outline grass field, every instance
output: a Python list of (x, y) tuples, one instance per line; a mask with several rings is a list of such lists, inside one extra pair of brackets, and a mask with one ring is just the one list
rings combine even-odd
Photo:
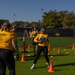
[[(49, 59), (53, 61), (53, 67), (55, 72), (54, 73), (48, 72), (48, 70), (45, 59), (42, 53), (41, 55), (38, 61), (37, 60), (36, 69), (32, 70), (29, 68), (32, 66), (34, 57), (33, 56), (33, 48), (31, 42), (31, 40), (30, 39), (26, 40), (26, 43), (27, 45), (30, 44), (31, 48), (30, 48), (30, 52), (28, 52), (24, 54), (25, 56), (25, 62), (20, 62), (22, 54), (21, 52), (22, 50), (22, 46), (23, 44), (21, 39), (18, 39), (18, 43), (20, 51), (20, 60), (15, 60), (16, 62), (16, 71), (18, 74), (19, 75), (65, 75), (63, 74), (68, 75), (75, 75), (75, 50), (72, 50), (72, 45), (75, 44), (75, 39), (74, 38), (66, 37), (61, 38), (63, 37), (50, 37), (50, 43), (49, 44), (51, 45), (51, 49), (48, 54), (49, 58)], [(60, 50), (61, 54), (58, 54), (58, 47), (60, 47)], [(27, 48), (26, 49), (27, 52), (29, 49)], [(8, 68), (7, 70), (7, 75), (8, 75)]]

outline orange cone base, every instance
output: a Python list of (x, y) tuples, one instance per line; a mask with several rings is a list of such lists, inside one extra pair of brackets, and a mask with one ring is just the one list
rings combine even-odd
[(48, 72), (55, 72), (53, 68), (52, 63), (51, 66), (49, 68)]
[(48, 70), (48, 72), (56, 72), (54, 70), (50, 71), (52, 70)]
[(61, 54), (59, 51), (58, 54)]
[(25, 60), (21, 60), (20, 62), (25, 62)]
[(58, 50), (58, 54), (61, 54), (60, 49), (59, 47)]
[(51, 59), (50, 64), (50, 66), (48, 72), (54, 72), (52, 61)]
[(25, 62), (24, 54), (22, 54), (21, 62)]

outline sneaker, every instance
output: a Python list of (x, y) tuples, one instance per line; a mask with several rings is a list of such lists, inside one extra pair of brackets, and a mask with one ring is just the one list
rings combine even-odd
[(31, 69), (34, 69), (35, 68), (35, 64), (34, 63), (31, 67)]
[(48, 69), (50, 66), (50, 64), (48, 64), (47, 67)]

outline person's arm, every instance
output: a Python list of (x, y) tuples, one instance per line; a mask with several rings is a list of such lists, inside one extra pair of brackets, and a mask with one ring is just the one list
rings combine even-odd
[(34, 35), (30, 35), (31, 39), (32, 38), (36, 37)]
[(49, 37), (47, 33), (46, 41), (49, 43)]
[(31, 32), (30, 37), (32, 38), (36, 37), (34, 35), (34, 32)]
[(42, 42), (38, 39), (40, 35), (39, 34), (34, 38), (34, 42), (38, 43)]
[(17, 54), (17, 59), (19, 59), (19, 50), (17, 40), (12, 40), (12, 45)]

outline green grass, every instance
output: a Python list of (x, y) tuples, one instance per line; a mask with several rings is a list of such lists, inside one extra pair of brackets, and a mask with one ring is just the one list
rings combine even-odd
[[(30, 52), (25, 53), (25, 62), (20, 62), (22, 54), (21, 52), (20, 55), (20, 60), (15, 60), (16, 62), (16, 71), (18, 74), (19, 75), (51, 75), (49, 74), (54, 75), (65, 75), (63, 74), (68, 75), (74, 75), (75, 73), (75, 50), (72, 50), (72, 44), (74, 44), (75, 43), (75, 39), (67, 37), (68, 38), (62, 37), (64, 38), (60, 37), (61, 38), (57, 37), (51, 37), (50, 40), (51, 50), (49, 52), (49, 59), (52, 60), (53, 60), (53, 67), (55, 71), (54, 73), (48, 72), (48, 70), (45, 59), (42, 53), (41, 55), (38, 61), (37, 60), (36, 69), (32, 70), (29, 68), (32, 66), (34, 57), (33, 56), (33, 49), (30, 38), (29, 40), (26, 40), (26, 44), (30, 44), (31, 45)], [(23, 44), (21, 39), (18, 39), (18, 43), (20, 51), (22, 50), (22, 44)], [(58, 47), (60, 47), (61, 54), (58, 54)], [(7, 75), (8, 75), (8, 68), (7, 70)], [(30, 56), (27, 55), (31, 54), (30, 55)], [(50, 57), (53, 56), (53, 58)], [(28, 50), (27, 48), (26, 51)], [(68, 53), (70, 54), (65, 54)]]

